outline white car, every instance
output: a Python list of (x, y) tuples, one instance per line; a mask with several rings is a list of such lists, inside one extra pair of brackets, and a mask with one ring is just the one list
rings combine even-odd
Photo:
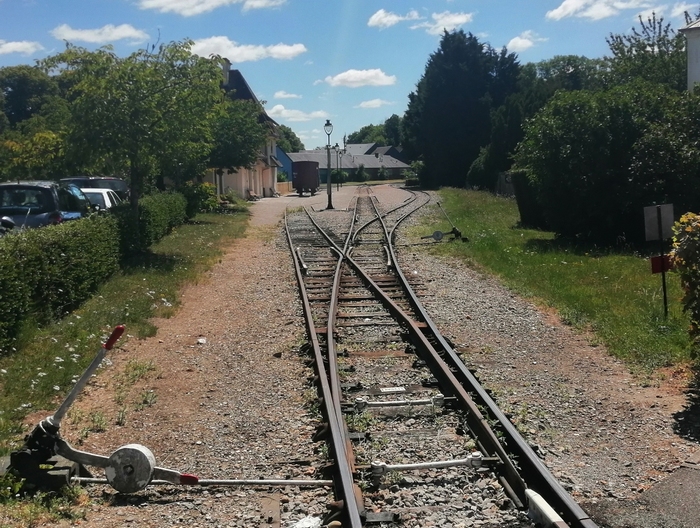
[(116, 192), (111, 189), (105, 188), (80, 188), (92, 205), (100, 210), (106, 210), (118, 204), (122, 201), (116, 193)]

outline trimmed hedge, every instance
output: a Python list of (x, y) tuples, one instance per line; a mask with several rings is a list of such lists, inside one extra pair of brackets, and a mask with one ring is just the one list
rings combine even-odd
[(108, 216), (97, 216), (48, 228), (29, 230), (3, 237), (0, 242), (0, 350), (7, 351), (25, 323), (30, 320), (39, 324), (45, 324), (61, 317), (89, 298), (103, 282), (119, 269), (119, 255), (117, 225), (114, 219)]
[(97, 215), (55, 226), (23, 231), (0, 237), (0, 354), (9, 352), (25, 324), (43, 325), (59, 319), (88, 299), (113, 274), (119, 270), (121, 261), (126, 257), (142, 252), (169, 233), (172, 228), (185, 222), (187, 201), (180, 193), (162, 193), (144, 197), (139, 202), (138, 216), (134, 215), (128, 204), (113, 208), (115, 214)]
[(117, 219), (119, 225), (120, 241), (120, 249), (123, 257), (131, 256), (145, 251), (152, 245), (168, 234), (175, 226), (183, 224), (187, 218), (187, 200), (181, 193), (166, 192), (145, 196), (139, 200), (138, 216), (134, 216), (133, 211), (130, 204), (122, 204), (112, 209), (112, 213)]

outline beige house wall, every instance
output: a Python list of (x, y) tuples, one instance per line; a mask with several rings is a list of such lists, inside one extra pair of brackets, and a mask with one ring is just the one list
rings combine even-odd
[(205, 181), (216, 185), (218, 195), (225, 194), (233, 190), (240, 198), (248, 199), (254, 196), (260, 197), (273, 196), (276, 189), (277, 169), (271, 158), (271, 153), (275, 151), (275, 141), (270, 139), (261, 153), (261, 157), (265, 159), (267, 163), (260, 158), (252, 168), (240, 168), (235, 172), (224, 170), (223, 174), (217, 175), (214, 169), (207, 170)]

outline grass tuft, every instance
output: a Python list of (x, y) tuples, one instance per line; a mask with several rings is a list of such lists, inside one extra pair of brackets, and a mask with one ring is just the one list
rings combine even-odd
[[(542, 306), (555, 309), (566, 324), (594, 332), (596, 343), (604, 344), (612, 355), (625, 361), (633, 368), (647, 371), (690, 361), (690, 340), (687, 332), (689, 321), (681, 306), (682, 292), (678, 275), (667, 273), (668, 301), (668, 318), (664, 317), (661, 276), (651, 274), (648, 256), (659, 251), (656, 246), (642, 252), (625, 248), (613, 249), (575, 245), (557, 240), (553, 233), (519, 227), (519, 215), (515, 200), (496, 196), (483, 192), (454, 189), (441, 189), (441, 204), (456, 227), (470, 239), (468, 243), (442, 243), (428, 246), (436, 254), (455, 257), (482, 272), (495, 275), (510, 289)], [(436, 229), (446, 232), (452, 228), (438, 208), (418, 229), (421, 233)]]

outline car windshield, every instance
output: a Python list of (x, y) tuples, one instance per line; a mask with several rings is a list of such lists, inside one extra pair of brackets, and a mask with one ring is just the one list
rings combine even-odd
[(111, 189), (117, 192), (128, 192), (128, 186), (125, 181), (116, 179), (112, 180), (104, 180), (99, 182), (100, 186), (106, 187)]
[(50, 190), (40, 187), (7, 186), (9, 187), (0, 187), (0, 211), (6, 214), (16, 214), (21, 211), (22, 212), (32, 214), (39, 214), (53, 211)]
[(105, 208), (106, 206), (104, 196), (101, 192), (93, 192), (82, 190), (92, 205), (97, 206), (101, 208)]

